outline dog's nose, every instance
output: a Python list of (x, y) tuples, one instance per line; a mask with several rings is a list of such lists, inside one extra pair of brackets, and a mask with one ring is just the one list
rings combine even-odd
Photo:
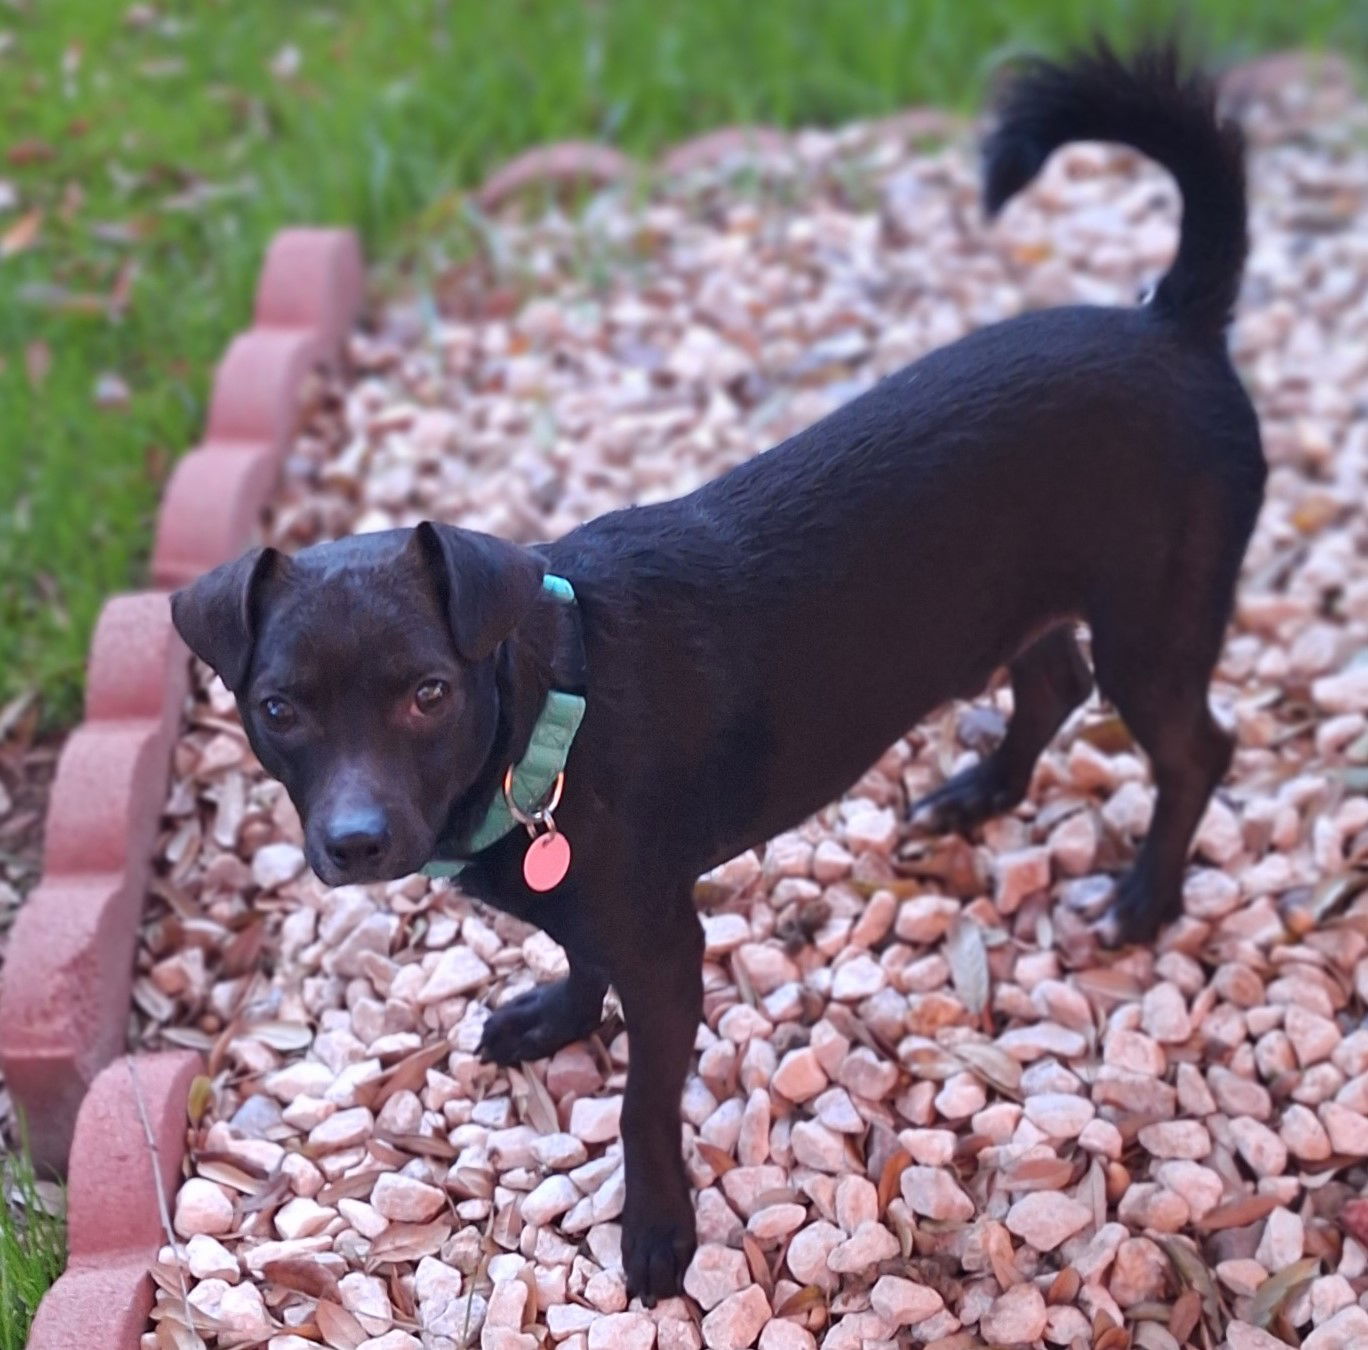
[(384, 856), (389, 844), (389, 833), (385, 816), (379, 809), (367, 808), (346, 811), (333, 818), (329, 823), (325, 839), (325, 848), (329, 858), (337, 867), (344, 869), (373, 866)]

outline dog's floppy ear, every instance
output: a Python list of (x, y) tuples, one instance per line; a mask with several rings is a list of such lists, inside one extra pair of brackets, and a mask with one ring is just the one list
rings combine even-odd
[(415, 527), (410, 546), (417, 550), (436, 578), (446, 609), (457, 652), (465, 661), (480, 661), (490, 656), (530, 610), (541, 592), (544, 565), (541, 559), (523, 547), (487, 534), (425, 521)]
[(255, 548), (233, 561), (219, 566), (171, 595), (173, 625), (192, 652), (213, 668), (228, 689), (236, 692), (247, 676), (257, 624), (257, 610), (265, 580), (289, 565), (288, 559), (273, 548)]

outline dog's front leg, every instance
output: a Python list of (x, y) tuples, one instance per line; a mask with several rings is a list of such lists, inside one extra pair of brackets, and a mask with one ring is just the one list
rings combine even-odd
[(615, 944), (610, 977), (620, 996), (629, 1039), (629, 1068), (622, 1118), (626, 1190), (623, 1220), (622, 1252), (628, 1291), (648, 1304), (679, 1293), (696, 1244), (694, 1209), (682, 1158), (680, 1103), (683, 1086), (702, 1011), (703, 932), (693, 905), (691, 886), (685, 885), (658, 897), (641, 896), (631, 905), (629, 927)]

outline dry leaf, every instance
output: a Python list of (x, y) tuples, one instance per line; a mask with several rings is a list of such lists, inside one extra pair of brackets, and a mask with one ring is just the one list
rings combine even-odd
[[(302, 1024), (279, 1021), (271, 1021), (252, 1025), (242, 1034), (260, 1041), (272, 1049), (285, 1053), (305, 1050), (312, 1044), (314, 1037), (313, 1029)], [(255, 925), (260, 930), (263, 925)]]
[(825, 1304), (827, 1295), (819, 1286), (810, 1284), (801, 1288), (784, 1300), (774, 1311), (774, 1318), (782, 1318), (804, 1312), (810, 1308)]
[(743, 1249), (753, 1281), (763, 1289), (768, 1297), (772, 1292), (773, 1284), (770, 1272), (759, 1244), (751, 1234), (744, 1233), (742, 1239)]
[(1097, 967), (1076, 972), (1073, 977), (1077, 986), (1086, 996), (1118, 1001), (1138, 1001), (1143, 997), (1144, 989), (1137, 978), (1128, 972), (1115, 967)]
[(1058, 1190), (1069, 1184), (1073, 1177), (1073, 1165), (1065, 1160), (1054, 1158), (1037, 1157), (1020, 1160), (1000, 1175), (1008, 1190), (1017, 1191)]
[(988, 1042), (971, 1040), (961, 1042), (953, 1047), (955, 1054), (990, 1085), (1007, 1095), (1019, 1098), (1023, 1070), (1021, 1064), (994, 1044)]
[(538, 1071), (525, 1065), (522, 1074), (527, 1090), (527, 1120), (543, 1134), (555, 1133), (561, 1128), (556, 1106)]
[(316, 1199), (319, 1205), (327, 1207), (335, 1207), (338, 1201), (345, 1198), (358, 1198), (369, 1195), (378, 1179), (386, 1173), (384, 1169), (378, 1169), (341, 1178), (324, 1186), (320, 1191)]
[(0, 237), (0, 258), (10, 257), (28, 248), (35, 242), (43, 222), (43, 211), (36, 207), (18, 218)]
[(190, 1123), (199, 1124), (212, 1104), (214, 1096), (212, 1080), (205, 1075), (197, 1075), (191, 1082), (187, 1102), (187, 1110)]
[(443, 1041), (437, 1044), (419, 1049), (398, 1062), (381, 1077), (374, 1098), (373, 1107), (377, 1112), (391, 1097), (400, 1092), (419, 1092), (425, 1085), (427, 1071), (448, 1058), (451, 1053), (451, 1045)]
[(1264, 1218), (1282, 1202), (1271, 1193), (1246, 1196), (1208, 1211), (1201, 1219), (1194, 1221), (1194, 1225), (1199, 1231), (1210, 1232), (1245, 1226)]
[(196, 1172), (202, 1177), (249, 1195), (258, 1194), (267, 1176), (266, 1171), (257, 1164), (224, 1155), (211, 1155), (201, 1154), (196, 1156)]
[(899, 1193), (902, 1174), (912, 1162), (911, 1154), (905, 1149), (899, 1148), (885, 1161), (877, 1186), (878, 1212), (881, 1217), (885, 1214), (892, 1199)]
[(1267, 1328), (1274, 1318), (1300, 1289), (1314, 1277), (1320, 1268), (1320, 1259), (1312, 1257), (1297, 1261), (1279, 1271), (1259, 1286), (1252, 1298), (1248, 1319), (1254, 1325), (1261, 1328)]
[(720, 1177), (737, 1166), (736, 1162), (728, 1152), (703, 1140), (695, 1140), (695, 1147), (699, 1155), (716, 1176)]
[(1186, 1243), (1175, 1238), (1156, 1236), (1157, 1241), (1168, 1257), (1184, 1287), (1194, 1290), (1202, 1297), (1204, 1309), (1208, 1316), (1216, 1317), (1221, 1306), (1219, 1297), (1207, 1265), (1194, 1249)]
[(1013, 1287), (1024, 1279), (1016, 1265), (1010, 1235), (1002, 1225), (994, 1223), (989, 1229), (985, 1246), (994, 1277), (1003, 1291)]
[(410, 1154), (433, 1157), (446, 1161), (450, 1161), (458, 1156), (459, 1150), (442, 1136), (376, 1134), (372, 1137), (378, 1139)]
[(1349, 1200), (1342, 1206), (1337, 1216), (1338, 1221), (1345, 1233), (1354, 1238), (1362, 1245), (1368, 1247), (1368, 1198), (1357, 1197)]
[(438, 1220), (425, 1224), (392, 1224), (372, 1241), (369, 1255), (371, 1263), (413, 1261), (436, 1253), (452, 1231), (450, 1223)]
[(977, 1015), (987, 1006), (990, 992), (990, 973), (982, 929), (976, 922), (957, 914), (949, 927), (944, 944), (944, 953), (950, 965), (953, 985), (958, 996), (968, 1011)]
[(261, 1269), (262, 1277), (267, 1281), (315, 1298), (326, 1298), (341, 1301), (337, 1279), (329, 1269), (320, 1262), (306, 1257), (286, 1257), (264, 1263)]
[(1168, 1330), (1180, 1344), (1188, 1340), (1201, 1318), (1202, 1306), (1201, 1296), (1195, 1289), (1187, 1288), (1175, 1299), (1168, 1321)]
[(357, 1350), (370, 1337), (361, 1324), (351, 1313), (338, 1304), (326, 1299), (318, 1301), (315, 1311), (315, 1319), (320, 1333), (332, 1350)]
[(1077, 737), (1107, 755), (1114, 755), (1134, 749), (1134, 741), (1128, 728), (1119, 716), (1111, 715), (1088, 722), (1078, 730)]

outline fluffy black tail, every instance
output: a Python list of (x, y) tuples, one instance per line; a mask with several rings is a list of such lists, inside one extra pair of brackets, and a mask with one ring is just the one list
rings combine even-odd
[(1120, 143), (1132, 147), (1166, 168), (1177, 182), (1184, 204), (1177, 257), (1157, 288), (1152, 302), (1157, 311), (1191, 327), (1220, 332), (1229, 324), (1247, 251), (1244, 141), (1238, 125), (1218, 118), (1214, 84), (1199, 72), (1185, 73), (1173, 44), (1151, 45), (1124, 62), (1102, 43), (1059, 64), (1041, 60), (1029, 61), (1009, 80), (996, 103), (997, 124), (984, 145), (985, 201), (990, 217), (1034, 178), (1055, 148), (1072, 141), (1091, 140)]

